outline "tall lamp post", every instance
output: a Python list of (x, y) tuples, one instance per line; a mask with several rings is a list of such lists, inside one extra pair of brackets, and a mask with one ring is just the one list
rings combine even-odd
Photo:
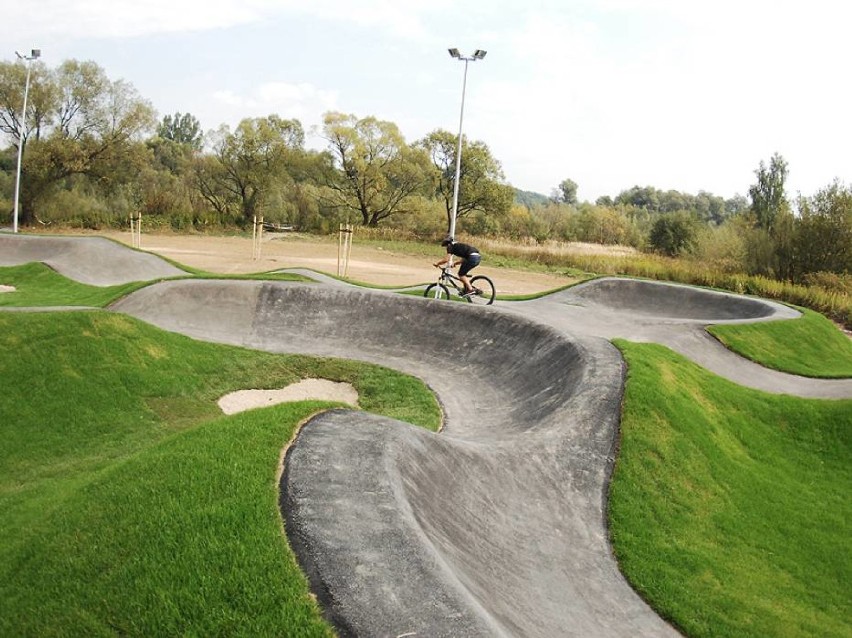
[(30, 56), (26, 56), (21, 54), (16, 51), (17, 58), (27, 61), (27, 70), (25, 86), (23, 107), (20, 128), (17, 158), (17, 167), (14, 200), (13, 227), (13, 233), (18, 233), (18, 219), (20, 186), (24, 132), (26, 121), (28, 93), (30, 81), (31, 62), (40, 57), (41, 53), (40, 49), (33, 49)]
[(455, 48), (450, 48), (449, 52), (452, 57), (458, 60), (464, 61), (464, 73), (459, 125), (458, 143), (456, 159), (453, 200), (453, 208), (452, 217), (450, 221), (449, 236), (454, 239), (457, 213), (462, 149), (462, 132), (468, 63), (474, 61), (484, 58), (487, 52), (479, 49), (475, 50), (473, 54), (469, 56), (460, 54), (459, 50)]

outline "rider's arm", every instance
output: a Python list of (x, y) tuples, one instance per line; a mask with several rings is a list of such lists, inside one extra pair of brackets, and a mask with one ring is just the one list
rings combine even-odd
[(450, 258), (450, 254), (448, 253), (443, 259), (433, 264), (436, 267), (440, 267), (448, 263)]

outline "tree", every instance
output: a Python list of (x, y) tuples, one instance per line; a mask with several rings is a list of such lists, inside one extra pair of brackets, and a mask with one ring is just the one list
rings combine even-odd
[(249, 118), (242, 120), (233, 132), (224, 124), (213, 134), (213, 154), (217, 162), (213, 163), (203, 158), (196, 162), (195, 183), (203, 197), (221, 213), (230, 212), (236, 204), (244, 222), (249, 222), (262, 212), (267, 198), (276, 182), (290, 179), (288, 169), (304, 151), (304, 131), (299, 120), (285, 120), (276, 115), (271, 115), (264, 118)]
[(226, 169), (216, 156), (204, 154), (194, 158), (191, 176), (192, 185), (204, 201), (222, 218), (234, 217), (239, 209), (239, 203), (235, 194), (226, 186), (227, 174)]
[(789, 209), (784, 190), (788, 170), (787, 162), (776, 152), (772, 157), (768, 168), (761, 160), (759, 167), (755, 172), (758, 182), (749, 188), (749, 195), (751, 199), (751, 209), (757, 226), (771, 233), (777, 218), (782, 211)]
[[(469, 142), (463, 141), (459, 182), (457, 209), (457, 219), (475, 212), (500, 215), (508, 214), (514, 199), (514, 189), (509, 185), (504, 183), (504, 176), (499, 162), (493, 158), (487, 145), (479, 141)], [(447, 215), (447, 228), (450, 229), (452, 218), (458, 136), (440, 129), (431, 133), (417, 143), (429, 156), (438, 176), (433, 195), (443, 202)]]
[(195, 117), (188, 113), (183, 114), (176, 112), (174, 116), (166, 115), (158, 127), (157, 134), (160, 138), (174, 142), (180, 145), (185, 146), (195, 151), (201, 150), (203, 143), (203, 135), (199, 121)]
[(150, 104), (141, 98), (131, 85), (121, 80), (111, 81), (96, 63), (67, 60), (54, 71), (41, 73), (36, 93), (34, 110), (27, 115), (32, 118), (28, 143), (31, 147), (22, 168), (21, 209), (21, 223), (25, 225), (33, 221), (37, 201), (71, 176), (83, 176), (100, 190), (115, 189), (119, 183), (135, 178), (133, 167), (140, 161), (139, 142), (143, 133), (152, 127), (154, 118)]
[(569, 205), (574, 206), (578, 203), (577, 195), (578, 185), (573, 180), (566, 178), (558, 185), (558, 201)]
[(736, 195), (724, 201), (725, 217), (731, 217), (749, 209), (749, 202), (747, 198), (739, 194), (734, 194)]
[(417, 207), (417, 200), (426, 194), (434, 176), (426, 155), (421, 149), (408, 146), (395, 124), (370, 117), (360, 119), (353, 115), (330, 112), (324, 115), (323, 134), (328, 143), (336, 173), (325, 183), (332, 195), (329, 204), (333, 207), (353, 212), (360, 217), (363, 225), (375, 226), (381, 221), (391, 216), (413, 212)]
[(668, 256), (677, 256), (686, 252), (694, 245), (696, 238), (696, 219), (686, 212), (664, 213), (653, 222), (649, 237), (649, 247)]
[(835, 182), (811, 198), (802, 198), (799, 202), (800, 217), (795, 241), (799, 275), (819, 272), (852, 273), (852, 189), (842, 186), (839, 182)]
[(630, 221), (620, 212), (611, 208), (594, 206), (589, 204), (581, 204), (578, 213), (570, 217), (571, 234), (576, 240), (607, 245), (626, 243), (630, 239), (631, 229)]
[(14, 63), (0, 62), (0, 132), (8, 136), (16, 150), (21, 136), (25, 144), (31, 135), (38, 140), (42, 130), (49, 119), (48, 114), (52, 109), (56, 99), (56, 90), (50, 72), (43, 62), (39, 61), (31, 63), (31, 74), (26, 118), (22, 120), (21, 115), (26, 79), (26, 67), (23, 62), (18, 61)]
[(644, 187), (640, 187), (637, 185), (628, 190), (621, 192), (615, 199), (613, 203), (630, 206), (651, 211), (660, 211), (660, 204), (659, 200), (660, 194), (655, 188), (650, 186)]

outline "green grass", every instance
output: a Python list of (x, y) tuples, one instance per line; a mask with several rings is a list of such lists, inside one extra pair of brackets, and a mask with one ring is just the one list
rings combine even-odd
[[(135, 290), (148, 285), (153, 282), (139, 282), (103, 287), (83, 284), (67, 278), (40, 262), (34, 262), (23, 265), (10, 267), (0, 267), (0, 284), (13, 286), (15, 291), (0, 294), (0, 306), (13, 307), (81, 306), (88, 307), (104, 307)], [(307, 281), (305, 277), (288, 273), (263, 273), (244, 275), (221, 275), (194, 271), (195, 278), (206, 279), (238, 279), (294, 281)]]
[(804, 315), (798, 319), (748, 324), (735, 324), (711, 326), (707, 329), (726, 346), (748, 358), (775, 369), (794, 374), (813, 377), (836, 378), (852, 377), (852, 340), (842, 332), (830, 321), (820, 314), (808, 309), (798, 308)]
[(654, 608), (689, 636), (852, 636), (852, 600), (849, 596), (852, 568), (849, 540), (852, 536), (852, 464), (852, 401), (822, 401), (772, 395), (746, 389), (711, 374), (664, 347), (617, 342), (629, 363), (619, 455), (610, 489), (609, 512), (614, 549), (627, 579)]
[(19, 307), (72, 306), (103, 307), (123, 296), (148, 284), (140, 282), (104, 287), (93, 286), (80, 283), (64, 277), (41, 262), (34, 262), (18, 266), (0, 267), (0, 284), (13, 286), (16, 291), (0, 294), (0, 306)]
[(301, 402), (225, 417), (214, 403), (222, 395), (235, 389), (280, 387), (309, 376), (353, 383), (362, 408), (437, 430), (441, 414), (435, 398), (419, 380), (380, 367), (346, 361), (271, 354), (200, 342), (159, 330), (125, 316), (99, 311), (68, 313), (0, 313), (0, 383), (4, 389), (0, 409), (0, 636), (53, 636), (162, 635), (327, 636), (331, 633), (318, 611), (287, 544), (277, 506), (277, 474), (281, 451), (307, 416), (332, 404)]

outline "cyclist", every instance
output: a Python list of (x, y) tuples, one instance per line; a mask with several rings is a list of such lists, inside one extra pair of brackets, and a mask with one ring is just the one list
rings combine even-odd
[(471, 245), (455, 241), (452, 237), (448, 236), (441, 242), (441, 246), (446, 247), (447, 253), (446, 257), (434, 264), (435, 267), (440, 267), (450, 262), (451, 257), (454, 256), (461, 258), (461, 263), (458, 273), (459, 279), (463, 282), (465, 289), (465, 296), (471, 295), (474, 291), (467, 274), (481, 262), (481, 256), (477, 249)]

